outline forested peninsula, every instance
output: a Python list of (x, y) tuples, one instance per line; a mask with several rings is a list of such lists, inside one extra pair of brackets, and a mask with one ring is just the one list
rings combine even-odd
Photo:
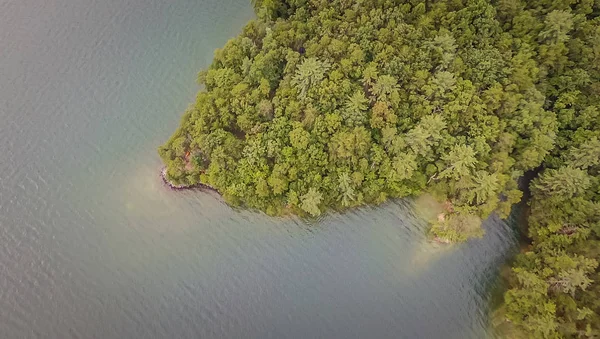
[(212, 65), (197, 77), (203, 89), (184, 115), (180, 127), (158, 152), (167, 166), (163, 176), (177, 188), (205, 184), (219, 191), (229, 204), (262, 210), (270, 215), (297, 214), (316, 217), (329, 209), (340, 209), (426, 193), (441, 201), (444, 210), (432, 222), (432, 234), (443, 240), (462, 241), (482, 233), (480, 222), (494, 212), (505, 218), (523, 194), (518, 185), (524, 176), (535, 178), (530, 182), (530, 209), (526, 233), (531, 244), (515, 260), (502, 307), (504, 334), (512, 338), (600, 337), (600, 274), (597, 266), (600, 255), (600, 0), (255, 0), (256, 19), (247, 24), (241, 34), (216, 51)]

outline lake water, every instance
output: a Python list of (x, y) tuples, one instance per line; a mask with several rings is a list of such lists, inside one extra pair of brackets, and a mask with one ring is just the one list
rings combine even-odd
[(426, 225), (414, 215), (409, 202), (400, 201), (327, 216), (311, 223), (292, 218), (272, 218), (250, 211), (232, 210), (212, 193), (166, 190), (159, 178), (160, 162), (155, 150), (176, 129), (181, 115), (199, 88), (194, 83), (198, 71), (209, 64), (214, 50), (235, 34), (253, 14), (248, 0), (0, 0), (0, 338), (481, 338), (487, 335), (490, 296), (498, 277), (498, 267), (515, 247), (516, 238), (508, 225), (495, 219), (487, 221), (485, 238), (450, 248), (440, 248), (426, 242)]

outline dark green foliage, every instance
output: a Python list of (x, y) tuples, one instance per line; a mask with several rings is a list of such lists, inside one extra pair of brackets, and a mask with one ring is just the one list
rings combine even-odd
[[(517, 179), (523, 172), (537, 167), (552, 148), (558, 124), (554, 115), (544, 109), (544, 97), (534, 85), (541, 80), (531, 66), (538, 67), (532, 52), (510, 36), (504, 36), (493, 5), (486, 1), (348, 1), (255, 0), (259, 19), (249, 23), (242, 33), (216, 52), (213, 64), (198, 77), (205, 87), (183, 120), (180, 128), (159, 153), (168, 167), (168, 178), (178, 184), (207, 183), (221, 192), (229, 202), (277, 214), (289, 212), (317, 215), (329, 208), (343, 208), (431, 191), (451, 206), (438, 228), (460, 233), (465, 220), (472, 226), (495, 210), (504, 210), (521, 197), (514, 193)], [(560, 38), (569, 27), (562, 23), (563, 16), (557, 16), (556, 28), (547, 31), (548, 39)]]
[(183, 118), (181, 126), (158, 152), (167, 166), (168, 179), (183, 186), (203, 182), (216, 188), (229, 203), (259, 209), (273, 215), (289, 213), (317, 216), (330, 208), (345, 208), (428, 192), (444, 203), (443, 213), (434, 218), (432, 231), (436, 237), (459, 241), (481, 234), (480, 221), (495, 212), (506, 218), (512, 205), (522, 198), (516, 181), (527, 171), (540, 168), (542, 173), (531, 184), (532, 197), (529, 233), (534, 244), (518, 259), (506, 299), (506, 316), (525, 338), (592, 337), (600, 335), (600, 292), (598, 266), (600, 226), (600, 2), (592, 0), (254, 0), (258, 19), (250, 22), (239, 35), (217, 51), (209, 69), (200, 73), (198, 80), (205, 88)]
[(536, 87), (546, 97), (544, 107), (556, 114), (558, 125), (555, 146), (545, 158), (544, 169), (530, 185), (532, 195), (528, 231), (533, 244), (518, 257), (513, 269), (509, 289), (505, 296), (505, 314), (520, 338), (600, 338), (600, 275), (598, 269), (600, 254), (600, 143), (598, 139), (600, 135), (600, 26), (600, 3), (592, 1), (533, 1), (499, 0), (500, 15), (503, 26), (515, 36), (520, 36), (537, 55), (537, 63), (542, 76)]

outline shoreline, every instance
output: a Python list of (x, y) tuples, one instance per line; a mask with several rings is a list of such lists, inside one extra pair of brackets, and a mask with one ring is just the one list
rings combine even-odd
[(220, 194), (215, 188), (209, 185), (201, 183), (196, 184), (192, 185), (177, 185), (168, 180), (166, 175), (167, 169), (166, 167), (163, 167), (160, 172), (160, 176), (162, 179), (163, 183), (171, 189), (174, 190), (178, 190), (197, 189), (195, 188), (210, 190), (216, 192)]
[[(160, 176), (164, 184), (170, 188), (170, 189), (178, 191), (182, 190), (203, 189), (214, 192), (221, 196), (221, 194), (218, 190), (211, 186), (203, 183), (199, 183), (192, 185), (177, 185), (173, 183), (167, 179), (167, 168), (163, 166), (160, 172)], [(435, 237), (429, 239), (429, 242), (440, 245), (449, 245), (453, 243), (451, 240), (437, 236), (433, 236)]]

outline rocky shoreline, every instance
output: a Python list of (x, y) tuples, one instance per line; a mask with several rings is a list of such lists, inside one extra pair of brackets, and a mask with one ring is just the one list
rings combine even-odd
[(432, 241), (439, 244), (448, 244), (452, 243), (449, 239), (443, 238), (441, 238), (437, 236), (435, 236)]
[(160, 173), (160, 175), (165, 185), (174, 190), (178, 190), (193, 189), (197, 188), (210, 190), (216, 192), (218, 192), (215, 188), (206, 184), (201, 184), (201, 183), (193, 185), (177, 185), (173, 183), (167, 179), (167, 171), (166, 167), (163, 167)]

